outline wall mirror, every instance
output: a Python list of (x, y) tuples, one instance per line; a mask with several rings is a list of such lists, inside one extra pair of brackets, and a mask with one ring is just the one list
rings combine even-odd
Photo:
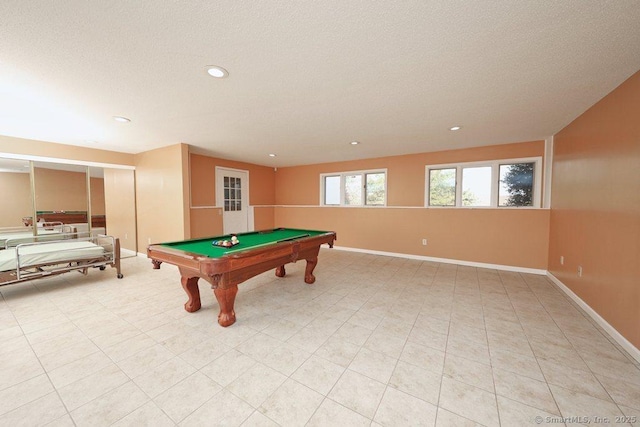
[(42, 235), (63, 232), (76, 232), (88, 235), (105, 234), (111, 235), (120, 239), (123, 257), (137, 255), (135, 204), (135, 175), (134, 170), (41, 161), (20, 160), (0, 157), (0, 244), (3, 234), (19, 232), (25, 234), (38, 235), (40, 240), (46, 238)]
[(27, 160), (10, 159), (0, 158), (0, 229), (24, 228), (23, 219), (33, 214), (33, 208), (31, 192), (30, 167), (30, 162)]

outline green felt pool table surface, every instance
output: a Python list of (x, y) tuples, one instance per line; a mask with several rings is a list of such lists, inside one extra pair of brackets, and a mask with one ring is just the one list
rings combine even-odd
[(232, 247), (226, 247), (216, 246), (212, 244), (213, 241), (226, 240), (231, 240), (232, 235), (226, 235), (183, 241), (164, 243), (160, 245), (162, 246), (211, 258), (219, 258), (230, 254), (265, 246), (283, 241), (294, 240), (298, 238), (311, 237), (323, 234), (326, 231), (283, 228), (236, 234), (239, 244)]

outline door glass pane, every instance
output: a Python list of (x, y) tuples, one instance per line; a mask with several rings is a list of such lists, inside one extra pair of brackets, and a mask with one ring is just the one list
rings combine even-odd
[(324, 179), (324, 205), (340, 205), (340, 176), (325, 176)]
[(492, 170), (491, 166), (483, 166), (481, 167), (471, 167), (462, 169), (462, 206), (491, 206), (491, 174)]
[(500, 182), (498, 206), (533, 206), (533, 183), (535, 162), (529, 163), (521, 163), (500, 165)]
[(358, 174), (359, 175), (345, 175), (345, 205), (362, 205), (362, 198), (363, 188), (362, 175)]
[(385, 173), (373, 173), (371, 174), (366, 174), (366, 205), (384, 205), (385, 199)]
[(241, 178), (231, 177), (224, 177), (224, 207), (225, 211), (242, 211), (241, 194)]
[(433, 169), (429, 171), (429, 206), (455, 206), (456, 190), (456, 168), (449, 168), (447, 169)]

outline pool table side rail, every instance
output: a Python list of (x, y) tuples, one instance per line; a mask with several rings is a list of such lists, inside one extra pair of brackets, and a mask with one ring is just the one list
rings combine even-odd
[(318, 233), (310, 236), (310, 237), (314, 237), (325, 234), (333, 234), (335, 239), (335, 232), (327, 231), (319, 232), (315, 230), (298, 229), (290, 228), (278, 228), (239, 233), (231, 233), (218, 236), (203, 237), (179, 241), (156, 243), (151, 245), (161, 245), (169, 247), (171, 246), (194, 242), (204, 241), (209, 240), (209, 241), (218, 240), (228, 240), (234, 235), (240, 238), (243, 236), (259, 234), (263, 234), (267, 235), (280, 230), (287, 230), (299, 232), (299, 234)]
[(255, 248), (249, 248), (228, 254), (219, 258), (208, 257), (204, 255), (172, 248), (161, 244), (151, 244), (147, 250), (147, 257), (155, 261), (178, 265), (180, 269), (188, 269), (194, 272), (198, 272), (200, 277), (210, 277), (216, 275), (222, 275), (231, 270), (252, 269), (255, 276), (257, 270), (266, 271), (273, 267), (260, 267), (262, 266), (272, 265), (275, 260), (282, 260), (283, 264), (312, 256), (317, 256), (320, 245), (327, 243), (331, 248), (336, 237), (335, 232), (327, 232), (322, 234), (289, 241), (277, 242)]

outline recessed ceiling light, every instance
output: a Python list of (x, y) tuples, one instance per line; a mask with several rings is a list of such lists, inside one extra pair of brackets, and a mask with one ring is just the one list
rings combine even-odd
[(463, 127), (459, 126), (454, 126), (449, 129), (452, 131), (456, 131), (461, 129)]
[(129, 123), (131, 120), (128, 118), (120, 116), (115, 116), (112, 118), (116, 121), (123, 123)]
[(276, 157), (276, 154), (270, 153), (272, 154), (269, 154), (270, 157)]
[(221, 67), (211, 65), (213, 66), (207, 66), (206, 69), (207, 73), (213, 77), (218, 78), (224, 78), (228, 76), (228, 71)]
[(353, 141), (349, 143), (352, 145), (357, 145), (361, 143), (358, 141)]

